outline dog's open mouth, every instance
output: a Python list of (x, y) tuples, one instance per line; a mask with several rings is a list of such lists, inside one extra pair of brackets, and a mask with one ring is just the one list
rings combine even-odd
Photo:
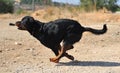
[(17, 26), (19, 30), (26, 30), (26, 29), (23, 24), (22, 25), (20, 21), (17, 21), (15, 25)]

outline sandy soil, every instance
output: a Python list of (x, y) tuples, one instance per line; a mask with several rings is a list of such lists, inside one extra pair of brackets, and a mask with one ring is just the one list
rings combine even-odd
[[(118, 22), (106, 22), (108, 27), (108, 31), (106, 34), (98, 36), (94, 35), (90, 33), (85, 32), (83, 35), (83, 37), (80, 42), (79, 42), (74, 45), (76, 47), (72, 50), (68, 51), (68, 53), (69, 53), (75, 57), (75, 61), (71, 61), (66, 58), (65, 57), (60, 60), (60, 63), (56, 64), (49, 61), (49, 58), (54, 56), (53, 52), (49, 49), (45, 47), (37, 40), (31, 36), (30, 35), (28, 32), (24, 31), (17, 30), (17, 29), (18, 28), (7, 25), (11, 22), (14, 22), (21, 19), (21, 17), (12, 16), (7, 15), (8, 17), (2, 15), (2, 17), (0, 14), (0, 73), (120, 73), (120, 24), (119, 20)], [(100, 22), (96, 24), (96, 22), (91, 24), (88, 22), (91, 25), (82, 24), (82, 25), (95, 28), (102, 28), (102, 26), (104, 22)], [(91, 16), (89, 17), (93, 17), (95, 16)], [(79, 20), (78, 20), (79, 22), (81, 21)]]

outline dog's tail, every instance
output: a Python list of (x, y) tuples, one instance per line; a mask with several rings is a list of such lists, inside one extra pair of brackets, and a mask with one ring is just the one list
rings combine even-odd
[(107, 27), (105, 23), (103, 26), (103, 29), (100, 29), (100, 30), (87, 27), (84, 27), (84, 31), (88, 31), (94, 34), (98, 35), (103, 34), (107, 32)]

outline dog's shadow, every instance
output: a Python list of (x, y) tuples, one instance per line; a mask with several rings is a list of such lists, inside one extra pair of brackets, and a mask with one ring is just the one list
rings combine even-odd
[(102, 61), (80, 61), (74, 60), (76, 61), (65, 62), (61, 62), (56, 65), (59, 66), (95, 66), (108, 67), (120, 66), (120, 63), (116, 62), (112, 62)]

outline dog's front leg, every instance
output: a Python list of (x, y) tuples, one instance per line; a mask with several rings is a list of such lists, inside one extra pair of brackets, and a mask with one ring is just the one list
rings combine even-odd
[(69, 45), (68, 45), (61, 47), (61, 45), (56, 46), (54, 49), (51, 50), (56, 54), (54, 55), (58, 56), (54, 58), (50, 58), (50, 61), (53, 62), (58, 63), (60, 59), (61, 58), (65, 56), (66, 57), (71, 60), (74, 60), (74, 57), (73, 56), (68, 54), (67, 52), (66, 54), (66, 51), (74, 48), (73, 46)]

